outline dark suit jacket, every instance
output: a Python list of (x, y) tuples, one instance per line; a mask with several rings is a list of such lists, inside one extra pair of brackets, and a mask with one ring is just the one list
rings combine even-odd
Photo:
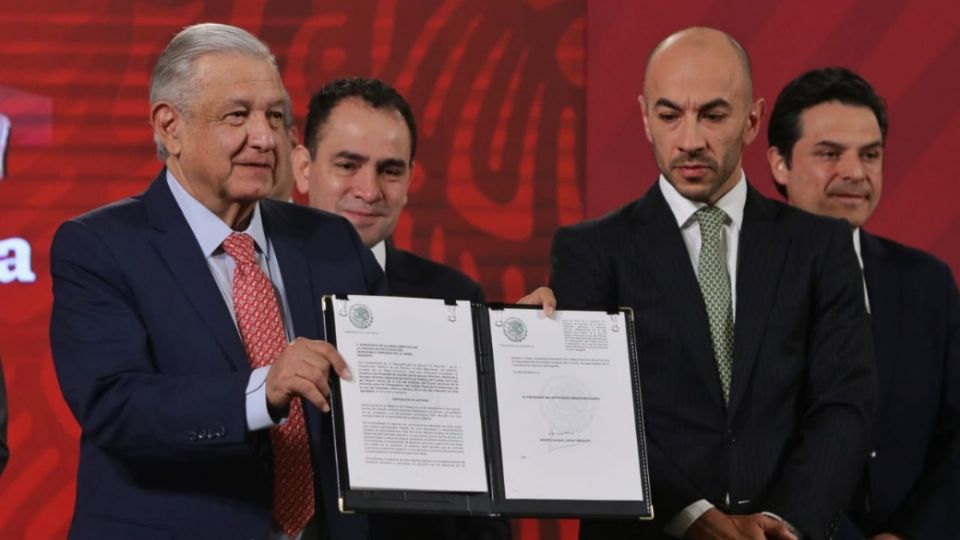
[[(397, 248), (388, 240), (386, 244), (386, 269), (387, 287), (389, 294), (396, 296), (464, 300), (480, 303), (484, 302), (484, 294), (481, 286), (462, 273), (450, 267)], [(512, 536), (509, 521), (505, 519), (494, 519), (482, 517), (463, 517), (420, 515), (398, 515), (377, 515), (371, 518), (371, 533), (375, 540), (408, 540), (423, 539), (446, 540), (509, 540)]]
[(663, 526), (687, 505), (704, 498), (728, 513), (774, 512), (812, 538), (824, 538), (853, 490), (865, 460), (876, 399), (876, 383), (860, 270), (853, 251), (849, 227), (843, 222), (817, 217), (765, 198), (751, 188), (746, 201), (738, 255), (733, 376), (729, 407), (724, 405), (709, 334), (707, 317), (694, 270), (680, 231), (658, 185), (642, 198), (601, 219), (559, 229), (554, 239), (550, 283), (562, 307), (632, 306), (636, 319), (638, 363), (646, 425), (655, 520), (648, 523), (617, 521), (583, 521), (582, 538), (659, 538)]
[(874, 432), (873, 447), (861, 488), (852, 501), (849, 514), (861, 530), (852, 530), (842, 538), (860, 538), (881, 532), (894, 532), (909, 538), (960, 538), (960, 379), (960, 300), (956, 283), (947, 265), (928, 254), (861, 231), (861, 251), (872, 316), (874, 345), (878, 370), (881, 407)]
[[(57, 232), (50, 252), (54, 294), (50, 340), (62, 392), (82, 428), (76, 506), (69, 537), (76, 539), (219, 538), (266, 538), (271, 523), (272, 453), (268, 431), (247, 432), (245, 416), (245, 392), (250, 370), (242, 342), (205, 259), (161, 172), (146, 192), (64, 223)], [(264, 228), (277, 254), (296, 335), (316, 340), (324, 336), (319, 297), (325, 293), (378, 293), (383, 291), (383, 275), (351, 225), (343, 218), (284, 203), (261, 201)], [(338, 513), (330, 419), (306, 402), (305, 409), (317, 484), (317, 501), (333, 539), (365, 538), (366, 519)]]
[(386, 270), (387, 287), (390, 294), (396, 296), (466, 300), (479, 303), (484, 302), (484, 294), (481, 286), (462, 273), (450, 267), (397, 248), (389, 239), (386, 243)]
[(0, 362), (0, 473), (1, 475), (10, 457), (9, 448), (7, 444), (7, 417), (8, 419), (6, 392), (5, 388), (2, 362)]

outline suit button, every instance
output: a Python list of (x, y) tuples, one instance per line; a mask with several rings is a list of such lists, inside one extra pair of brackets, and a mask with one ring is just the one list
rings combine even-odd
[(877, 452), (876, 450), (872, 450), (869, 454), (869, 457), (872, 458), (876, 458), (877, 456)]
[(225, 436), (226, 432), (225, 428), (222, 426), (217, 430), (216, 435), (217, 437), (221, 438)]
[(732, 430), (728, 430), (726, 434), (727, 442), (731, 444), (735, 443), (737, 439), (733, 431)]
[(188, 434), (188, 440), (192, 442), (196, 440), (197, 438), (197, 433), (193, 431), (190, 431)]

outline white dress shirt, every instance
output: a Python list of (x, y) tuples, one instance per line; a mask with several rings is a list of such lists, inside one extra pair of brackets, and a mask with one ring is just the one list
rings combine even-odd
[[(864, 265), (861, 250), (860, 228), (858, 227), (853, 229), (853, 242), (855, 251), (861, 270), (864, 271)], [(869, 298), (865, 280), (865, 275), (864, 277), (864, 297), (866, 310), (868, 314), (871, 312)]]
[(383, 271), (386, 272), (386, 254), (385, 241), (381, 241), (370, 248), (378, 264)]
[[(745, 176), (742, 172), (738, 182), (713, 205), (724, 211), (728, 218), (723, 225), (721, 243), (721, 251), (724, 253), (730, 278), (732, 308), (735, 319), (736, 314), (736, 278), (739, 237), (742, 226), (747, 193), (747, 185)], [(697, 272), (701, 247), (701, 234), (698, 219), (694, 216), (695, 212), (706, 205), (705, 203), (692, 201), (684, 197), (661, 175), (658, 182), (665, 199), (680, 229), (695, 272)]]

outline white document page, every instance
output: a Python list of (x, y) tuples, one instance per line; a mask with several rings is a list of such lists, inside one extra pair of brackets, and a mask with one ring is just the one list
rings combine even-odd
[(441, 300), (370, 296), (350, 296), (348, 300), (334, 299), (338, 350), (346, 362), (353, 378), (340, 383), (350, 484), (353, 489), (388, 489), (475, 492), (487, 492), (487, 486), (472, 319), (469, 302), (460, 300), (456, 306), (448, 306)]
[(490, 319), (506, 499), (614, 500), (643, 501), (643, 493), (625, 319), (622, 313), (612, 315), (602, 312), (557, 311), (554, 319), (547, 318), (541, 310), (523, 309), (490, 310)]

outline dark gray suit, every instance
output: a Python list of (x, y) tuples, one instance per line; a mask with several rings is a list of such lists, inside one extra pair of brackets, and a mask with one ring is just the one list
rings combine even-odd
[(949, 267), (929, 254), (861, 231), (861, 250), (872, 316), (881, 405), (874, 433), (873, 450), (859, 490), (851, 502), (849, 513), (857, 528), (844, 528), (843, 540), (884, 532), (894, 532), (909, 538), (960, 539), (960, 411), (960, 296)]
[(672, 517), (693, 502), (704, 498), (727, 513), (775, 512), (811, 538), (824, 538), (852, 492), (866, 456), (877, 391), (860, 270), (853, 252), (849, 226), (843, 222), (817, 217), (765, 198), (751, 188), (748, 193), (739, 241), (733, 374), (729, 405), (725, 408), (709, 334), (707, 316), (693, 267), (674, 216), (656, 184), (643, 198), (599, 219), (560, 229), (554, 237), (550, 283), (562, 308), (628, 306), (635, 309), (638, 365), (644, 402), (655, 520), (648, 523), (620, 521), (583, 521), (581, 538), (655, 538)]
[(388, 291), (391, 295), (398, 296), (460, 300), (468, 300), (478, 303), (484, 302), (484, 294), (480, 285), (458, 270), (419, 256), (413, 253), (396, 248), (391, 240), (386, 240), (386, 266), (385, 270)]

